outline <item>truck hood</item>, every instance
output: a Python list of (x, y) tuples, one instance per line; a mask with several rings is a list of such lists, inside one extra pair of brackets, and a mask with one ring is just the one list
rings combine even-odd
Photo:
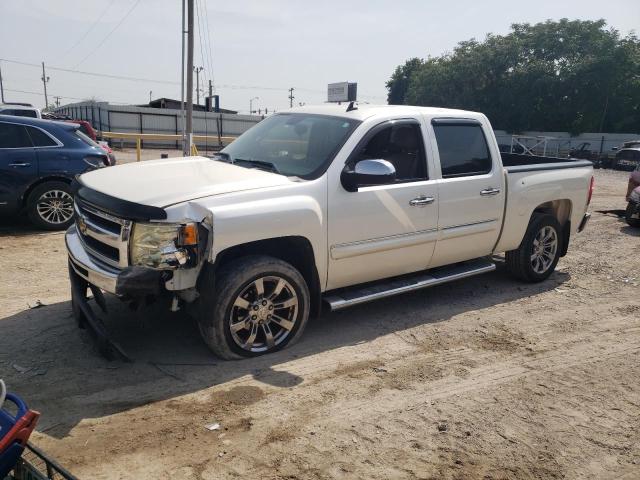
[(202, 157), (181, 157), (177, 158), (137, 162), (104, 168), (83, 174), (80, 180), (86, 187), (116, 198), (149, 206), (162, 207), (209, 196), (289, 184), (291, 181), (285, 176), (256, 169), (242, 167)]

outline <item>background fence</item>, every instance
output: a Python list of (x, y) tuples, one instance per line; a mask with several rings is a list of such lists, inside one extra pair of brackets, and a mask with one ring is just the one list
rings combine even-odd
[[(57, 108), (54, 112), (65, 114), (77, 119), (89, 121), (96, 130), (127, 133), (170, 134), (182, 134), (182, 122), (180, 110), (132, 106), (118, 106), (103, 102), (86, 101), (67, 105)], [(618, 146), (625, 141), (640, 139), (640, 133), (619, 134), (603, 133), (585, 133), (573, 136), (567, 132), (531, 132), (519, 133), (521, 143), (530, 147), (539, 142), (542, 137), (547, 137), (544, 142), (533, 150), (542, 155), (544, 147), (547, 155), (564, 156), (572, 149), (585, 142), (591, 144), (587, 149), (606, 155), (612, 152), (612, 148)], [(241, 134), (263, 119), (259, 116), (193, 111), (193, 134), (223, 137), (233, 137)], [(165, 147), (180, 148), (179, 142), (154, 140), (144, 142), (144, 147)], [(500, 145), (510, 146), (512, 142), (512, 133), (496, 129), (495, 133)], [(116, 145), (135, 146), (135, 140), (113, 140)], [(198, 148), (214, 147), (206, 142), (197, 142)]]
[[(65, 114), (75, 119), (89, 121), (96, 130), (127, 133), (166, 134), (182, 134), (182, 119), (180, 110), (132, 106), (118, 106), (103, 102), (94, 102), (88, 101), (65, 105), (55, 109), (56, 113)], [(225, 137), (234, 137), (241, 134), (262, 120), (261, 116), (193, 111), (193, 134), (198, 135)], [(144, 141), (144, 147), (166, 147), (180, 148), (179, 142), (163, 140)], [(135, 146), (135, 141), (123, 139), (113, 141), (115, 145), (130, 146)], [(211, 146), (218, 146), (217, 142), (213, 145), (198, 141), (197, 146), (202, 149)]]

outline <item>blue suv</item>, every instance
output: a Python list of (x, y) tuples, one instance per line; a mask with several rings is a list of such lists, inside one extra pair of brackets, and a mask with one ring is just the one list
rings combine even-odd
[(74, 208), (70, 185), (75, 176), (84, 172), (109, 165), (109, 159), (100, 146), (80, 131), (77, 124), (5, 115), (0, 115), (0, 214), (26, 213), (33, 224), (41, 228), (51, 230), (66, 229), (73, 221)]

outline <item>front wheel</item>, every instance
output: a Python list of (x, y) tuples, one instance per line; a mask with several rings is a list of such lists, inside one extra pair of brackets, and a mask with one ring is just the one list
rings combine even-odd
[(506, 264), (510, 273), (520, 280), (530, 282), (539, 282), (548, 278), (555, 269), (560, 257), (562, 237), (560, 225), (554, 216), (546, 214), (534, 214), (531, 220), (524, 237), (518, 249), (506, 252)]
[(293, 343), (301, 336), (309, 316), (310, 294), (304, 278), (292, 265), (272, 257), (255, 255), (238, 259), (222, 267), (215, 275), (209, 270), (203, 272), (198, 310), (198, 325), (204, 341), (217, 356), (227, 359), (258, 356), (280, 350)]
[(629, 202), (627, 206), (625, 215), (625, 219), (629, 226), (636, 228), (640, 228), (640, 206), (633, 203)]
[(48, 230), (59, 230), (68, 228), (73, 222), (74, 209), (73, 208), (73, 199), (70, 187), (68, 184), (58, 181), (50, 181), (37, 186), (30, 194), (27, 200), (27, 209), (29, 218), (33, 224), (40, 228)]

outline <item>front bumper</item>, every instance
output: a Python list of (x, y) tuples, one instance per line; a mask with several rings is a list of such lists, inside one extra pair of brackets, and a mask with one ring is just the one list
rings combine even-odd
[(128, 267), (121, 270), (110, 267), (93, 259), (85, 250), (74, 224), (66, 231), (65, 240), (69, 258), (69, 265), (78, 276), (90, 284), (108, 293), (120, 296), (128, 295), (134, 297), (138, 297), (161, 294), (164, 290), (164, 284), (172, 277), (172, 272), (152, 269), (138, 266)]
[(582, 232), (585, 228), (591, 216), (591, 213), (587, 212), (584, 216), (578, 228), (578, 232)]
[(76, 274), (91, 284), (96, 286), (109, 293), (116, 294), (119, 271), (96, 263), (87, 253), (84, 248), (81, 241), (75, 225), (72, 225), (67, 231), (65, 235), (65, 241), (71, 266)]

